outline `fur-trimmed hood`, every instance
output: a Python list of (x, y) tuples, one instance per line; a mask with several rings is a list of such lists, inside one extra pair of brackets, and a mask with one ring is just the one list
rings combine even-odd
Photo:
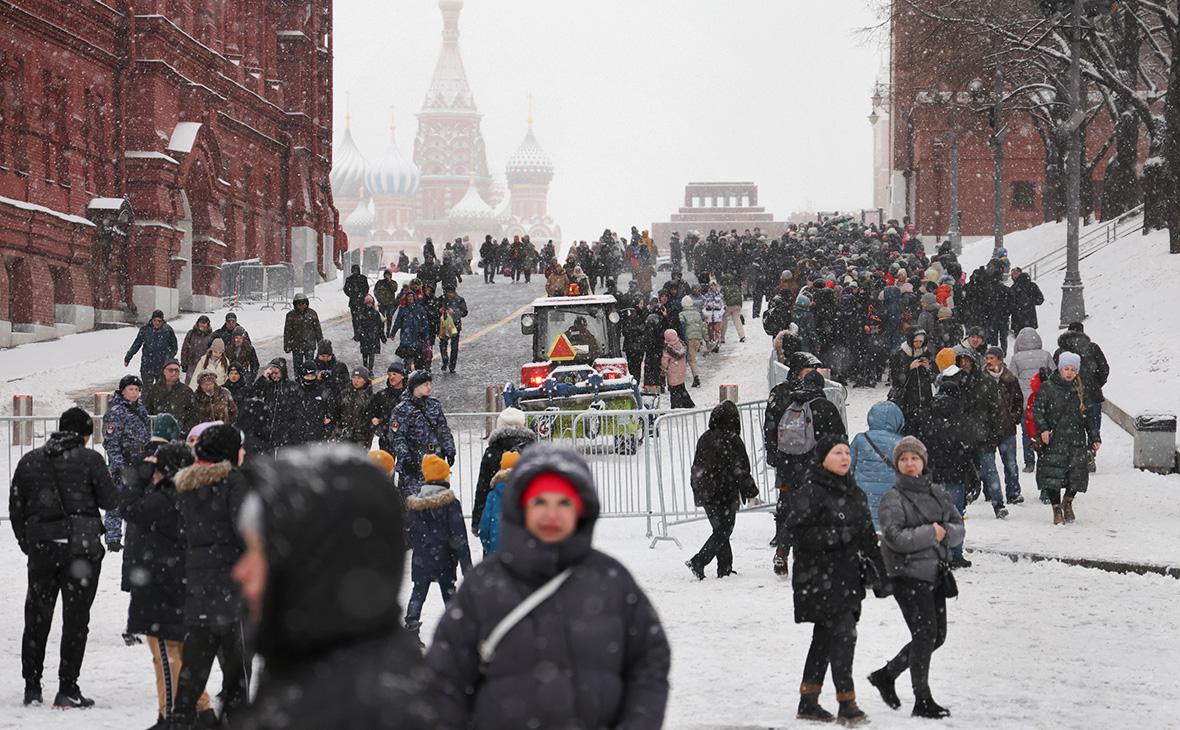
[(418, 494), (408, 496), (406, 500), (407, 509), (414, 511), (421, 511), (443, 507), (455, 502), (457, 498), (447, 482), (429, 482), (424, 484)]
[(506, 450), (519, 450), (519, 448), (507, 448), (502, 444), (530, 444), (537, 441), (537, 436), (535, 432), (526, 427), (515, 425), (509, 425), (502, 427), (498, 427), (489, 434), (488, 439), (489, 445), (496, 445)]
[(497, 471), (490, 481), (491, 486), (494, 487), (499, 484), (507, 482), (511, 475), (513, 469), (509, 468), (510, 469), (502, 469)]
[(185, 493), (226, 480), (234, 468), (228, 460), (214, 463), (200, 463), (194, 464), (179, 471), (174, 479), (178, 493)]

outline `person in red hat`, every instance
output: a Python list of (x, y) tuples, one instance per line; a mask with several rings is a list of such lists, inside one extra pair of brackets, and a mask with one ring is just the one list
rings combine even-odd
[(539, 442), (524, 449), (512, 470), (503, 496), (500, 551), (474, 567), (452, 598), (434, 636), (426, 661), (434, 676), (428, 700), (439, 716), (438, 728), (478, 727), (482, 730), (515, 730), (522, 727), (624, 727), (635, 730), (661, 728), (668, 696), (669, 646), (656, 611), (622, 563), (592, 548), (592, 534), (600, 509), (590, 470), (582, 456), (569, 448)]

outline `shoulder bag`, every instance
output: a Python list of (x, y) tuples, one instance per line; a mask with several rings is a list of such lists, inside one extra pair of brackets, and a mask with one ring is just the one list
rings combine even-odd
[(572, 566), (559, 573), (526, 597), (501, 620), (478, 646), (481, 674), (485, 673), (493, 660), (499, 644), (510, 631), (542, 603), (557, 592), (563, 583), (569, 578), (573, 571)]

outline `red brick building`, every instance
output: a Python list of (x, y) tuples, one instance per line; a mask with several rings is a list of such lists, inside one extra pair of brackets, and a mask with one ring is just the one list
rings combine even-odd
[(331, 0), (0, 0), (0, 291), (0, 346), (89, 328), (106, 321), (142, 321), (157, 307), (172, 317), (180, 310), (208, 310), (220, 301), (222, 263), (249, 259), (294, 263), (301, 283), (305, 275), (334, 276), (333, 251), (338, 222), (328, 181), (331, 165), (332, 23)]

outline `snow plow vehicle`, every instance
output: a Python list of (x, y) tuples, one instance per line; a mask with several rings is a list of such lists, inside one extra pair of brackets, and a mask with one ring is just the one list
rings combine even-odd
[[(507, 383), (504, 393), (505, 405), (526, 411), (531, 427), (543, 437), (594, 439), (603, 436), (613, 437), (614, 452), (634, 454), (642, 421), (633, 415), (608, 416), (610, 411), (636, 411), (644, 406), (639, 384), (629, 370), (621, 349), (620, 317), (614, 296), (541, 297), (532, 303), (531, 310), (521, 316), (521, 332), (532, 337), (532, 362), (522, 365), (519, 383)], [(585, 410), (585, 415), (571, 413)]]

